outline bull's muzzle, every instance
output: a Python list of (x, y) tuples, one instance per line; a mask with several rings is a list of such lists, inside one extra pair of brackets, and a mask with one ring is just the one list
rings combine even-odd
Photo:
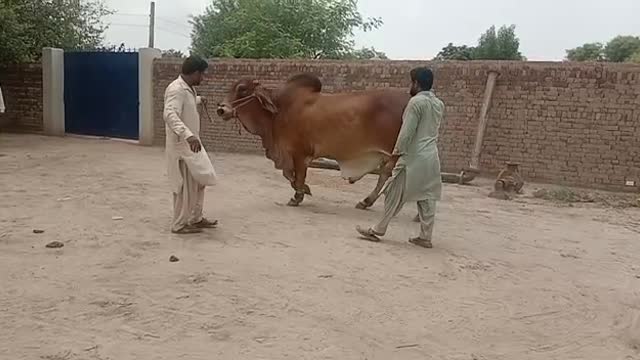
[(217, 107), (216, 114), (221, 118), (226, 121), (226, 120), (230, 120), (233, 116), (233, 111), (232, 107), (225, 103), (219, 103)]

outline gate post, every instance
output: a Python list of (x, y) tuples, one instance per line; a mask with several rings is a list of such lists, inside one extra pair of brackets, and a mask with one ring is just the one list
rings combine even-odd
[(64, 97), (64, 51), (56, 48), (43, 48), (42, 66), (43, 76), (43, 130), (46, 135), (65, 136), (65, 120)]
[(139, 79), (139, 144), (144, 145), (152, 145), (154, 136), (154, 108), (153, 85), (153, 69), (154, 59), (161, 57), (161, 50), (152, 48), (141, 48), (138, 53), (139, 59), (138, 63), (139, 69), (138, 73)]

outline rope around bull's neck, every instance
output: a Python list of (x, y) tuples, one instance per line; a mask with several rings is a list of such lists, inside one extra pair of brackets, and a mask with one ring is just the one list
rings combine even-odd
[(206, 101), (201, 103), (203, 111), (205, 115), (205, 116), (210, 123), (213, 123), (213, 121), (210, 115), (208, 109)]
[[(208, 109), (207, 104), (208, 103), (205, 102), (201, 103), (202, 108), (205, 115), (205, 116), (210, 123), (213, 124), (214, 122), (210, 115)], [(236, 121), (236, 125), (238, 129), (238, 134), (240, 135), (242, 134), (241, 129), (242, 127), (238, 118), (236, 117), (237, 123)]]
[(233, 101), (229, 104), (232, 106), (232, 116), (236, 119), (236, 123), (238, 128), (238, 134), (241, 135), (242, 133), (242, 128), (244, 125), (241, 121), (237, 112), (238, 109), (249, 104), (254, 98), (258, 99), (255, 93), (252, 94)]

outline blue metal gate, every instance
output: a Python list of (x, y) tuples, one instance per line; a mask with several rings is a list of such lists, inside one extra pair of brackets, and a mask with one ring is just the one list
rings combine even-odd
[(67, 133), (101, 136), (128, 139), (139, 139), (139, 93), (138, 70), (138, 53), (92, 52), (65, 52), (64, 57), (64, 79), (65, 129)]

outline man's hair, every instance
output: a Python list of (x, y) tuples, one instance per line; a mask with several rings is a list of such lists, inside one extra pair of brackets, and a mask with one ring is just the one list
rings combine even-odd
[(431, 90), (433, 85), (434, 77), (432, 70), (426, 67), (418, 67), (411, 70), (410, 75), (412, 81), (416, 81), (422, 90), (427, 91)]
[(208, 67), (208, 62), (197, 56), (193, 55), (185, 59), (182, 66), (182, 74), (186, 75), (190, 75), (196, 72), (204, 72)]

